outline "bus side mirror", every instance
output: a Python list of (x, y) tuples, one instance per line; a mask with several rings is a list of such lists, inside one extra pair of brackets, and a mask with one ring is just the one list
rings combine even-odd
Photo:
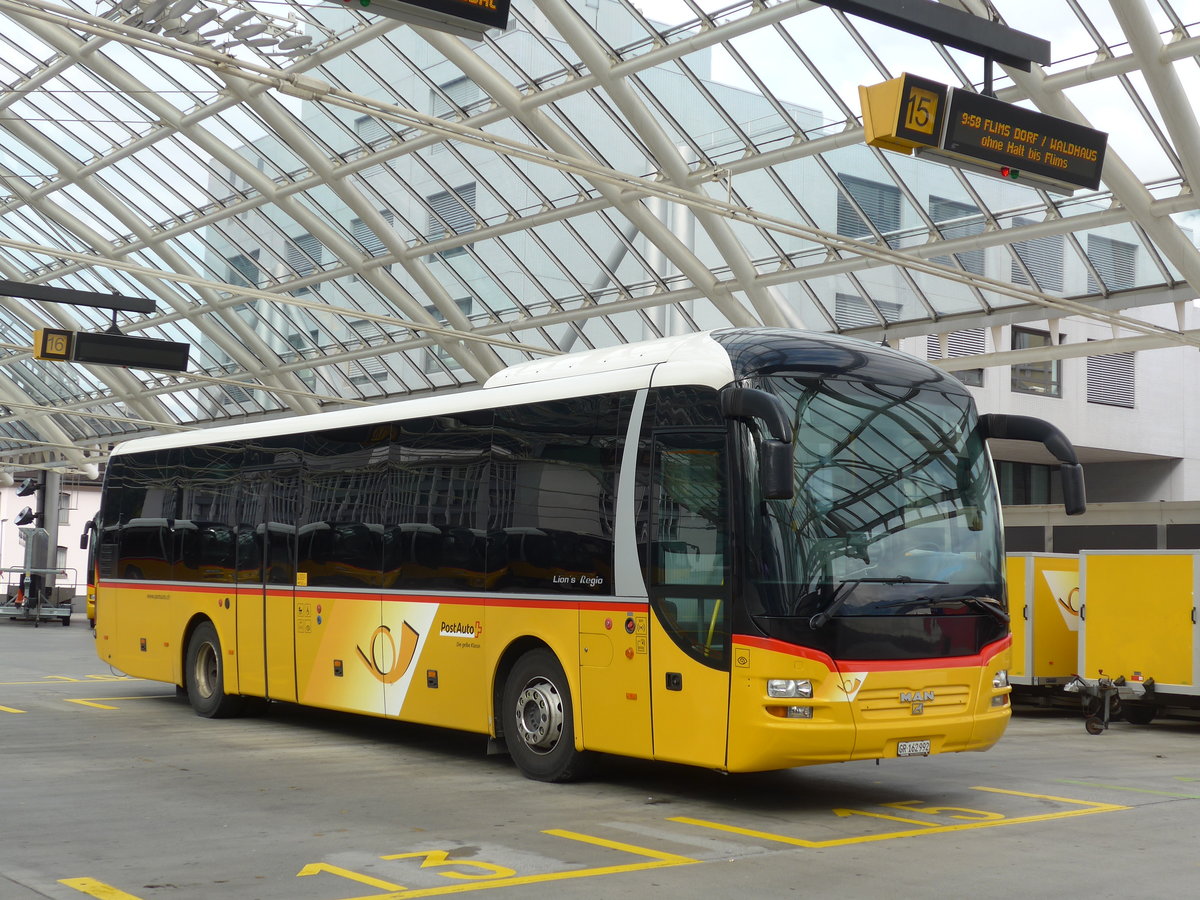
[(793, 462), (792, 444), (771, 440), (764, 440), (760, 447), (760, 480), (763, 499), (791, 499), (794, 495)]
[(1071, 516), (1083, 514), (1086, 510), (1086, 496), (1083, 471), (1081, 464), (1062, 463), (1060, 467), (1060, 477), (1063, 494), (1064, 504), (1067, 515)]
[(753, 418), (763, 422), (772, 438), (761, 441), (759, 449), (760, 463), (760, 488), (765, 499), (791, 499), (794, 495), (792, 430), (787, 408), (779, 397), (766, 391), (744, 387), (727, 387), (721, 393), (721, 408), (724, 415), (731, 418)]
[(993, 438), (1035, 442), (1040, 442), (1059, 460), (1062, 491), (1066, 513), (1073, 516), (1086, 513), (1086, 494), (1082, 467), (1078, 462), (1074, 448), (1064, 434), (1055, 426), (1044, 420), (1027, 416), (996, 414), (980, 415), (978, 428), (983, 439)]

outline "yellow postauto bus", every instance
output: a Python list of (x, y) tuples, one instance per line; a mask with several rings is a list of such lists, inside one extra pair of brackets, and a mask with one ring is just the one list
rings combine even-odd
[(559, 782), (577, 775), (593, 750), (743, 773), (828, 762), (986, 749), (1001, 737), (1010, 715), (1007, 678), (1010, 650), (999, 505), (986, 439), (1040, 440), (1061, 460), (1066, 507), (1083, 511), (1082, 470), (1062, 433), (1039, 419), (977, 415), (970, 394), (955, 379), (907, 355), (865, 342), (788, 330), (733, 328), (520, 364), (496, 374), (480, 390), (128, 442), (114, 450), (107, 467), (101, 511), (92, 530), (98, 653), (104, 661), (131, 675), (179, 685), (201, 717), (234, 716), (248, 698), (263, 698), (466, 730), (507, 751), (528, 778)]

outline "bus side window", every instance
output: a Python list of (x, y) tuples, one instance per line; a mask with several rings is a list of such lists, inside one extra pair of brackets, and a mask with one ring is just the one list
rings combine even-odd
[(665, 628), (680, 647), (704, 663), (720, 666), (727, 660), (729, 635), (727, 593), (727, 518), (724, 432), (659, 433), (654, 440), (649, 584), (651, 600)]

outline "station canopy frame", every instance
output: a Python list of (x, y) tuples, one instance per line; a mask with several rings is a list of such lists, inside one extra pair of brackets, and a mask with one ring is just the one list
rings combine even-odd
[[(1082, 316), (1103, 325), (1107, 339), (1052, 348), (1059, 357), (1200, 344), (1179, 315), (1200, 291), (1200, 131), (1192, 98), (1200, 94), (1200, 29), (1194, 4), (1177, 0), (1122, 0), (1041, 4), (1018, 0), (947, 0), (947, 6), (1050, 40), (1052, 62), (1023, 69), (999, 65), (993, 85), (997, 99), (1110, 134), (1100, 187), (1067, 195), (865, 145), (857, 89), (910, 73), (966, 91), (983, 90), (980, 58), (808, 0), (713, 2), (702, 0), (514, 0), (506, 28), (471, 39), (374, 15), (359, 3), (213, 0), (0, 0), (0, 281), (153, 299), (153, 312), (117, 312), (0, 296), (0, 470), (38, 468), (95, 473), (112, 444), (130, 436), (178, 431), (244, 419), (288, 416), (476, 386), (505, 365), (543, 356), (725, 326), (789, 326), (891, 342)], [(104, 332), (114, 321), (123, 334), (191, 345), (187, 372), (156, 372), (33, 358), (35, 331)], [(1006, 365), (1013, 357), (992, 339), (982, 356), (942, 361), (948, 369)]]

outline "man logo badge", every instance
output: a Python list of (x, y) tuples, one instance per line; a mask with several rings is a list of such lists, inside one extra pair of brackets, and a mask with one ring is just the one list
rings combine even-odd
[(916, 691), (912, 692), (904, 691), (900, 693), (900, 701), (911, 703), (911, 715), (922, 715), (924, 710), (924, 703), (933, 701), (935, 697), (934, 691), (930, 690), (924, 691)]

